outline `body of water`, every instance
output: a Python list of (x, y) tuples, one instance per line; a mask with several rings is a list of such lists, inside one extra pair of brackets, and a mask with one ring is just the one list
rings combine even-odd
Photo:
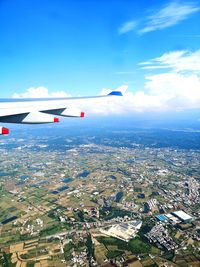
[(91, 173), (87, 171), (84, 171), (77, 176), (79, 178), (85, 178)]
[(117, 202), (121, 202), (119, 201), (121, 200), (123, 196), (123, 192), (121, 191), (117, 193), (115, 197), (115, 201)]

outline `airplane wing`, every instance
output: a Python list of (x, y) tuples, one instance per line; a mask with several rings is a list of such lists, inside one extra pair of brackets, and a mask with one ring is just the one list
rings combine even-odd
[[(23, 98), (15, 99), (0, 99), (0, 122), (7, 123), (12, 123), (33, 124), (52, 123), (59, 122), (59, 118), (55, 117), (54, 115), (58, 116), (69, 117), (84, 117), (84, 112), (80, 110), (69, 107), (71, 106), (68, 104), (75, 100), (80, 101), (84, 99), (102, 98), (107, 97), (118, 96), (122, 96), (122, 93), (119, 91), (113, 91), (107, 95), (96, 96), (80, 97), (58, 98), (40, 98), (42, 99), (37, 98), (31, 99), (32, 98), (22, 99)], [(9, 129), (0, 126), (0, 135), (4, 135), (9, 133)]]

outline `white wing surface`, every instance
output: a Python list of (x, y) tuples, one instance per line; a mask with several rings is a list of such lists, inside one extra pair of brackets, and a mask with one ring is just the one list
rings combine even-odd
[[(0, 122), (9, 123), (35, 124), (52, 123), (59, 122), (59, 118), (54, 116), (75, 117), (84, 117), (84, 112), (78, 109), (75, 109), (69, 106), (74, 100), (78, 101), (95, 98), (100, 98), (116, 96), (122, 96), (122, 93), (119, 91), (112, 91), (110, 94), (101, 96), (87, 97), (81, 97), (59, 98), (50, 98), (46, 99), (44, 98), (40, 99), (38, 98), (30, 99), (32, 98), (22, 99), (0, 99)], [(0, 126), (0, 135), (6, 134), (10, 133), (8, 129)]]

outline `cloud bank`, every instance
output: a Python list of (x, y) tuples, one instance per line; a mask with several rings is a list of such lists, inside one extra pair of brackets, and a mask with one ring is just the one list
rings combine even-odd
[(71, 95), (66, 93), (66, 92), (63, 91), (51, 92), (51, 94), (47, 88), (43, 86), (36, 87), (38, 88), (32, 87), (28, 88), (25, 92), (21, 93), (14, 93), (12, 97), (15, 98), (42, 98), (59, 97), (70, 97)]
[[(129, 91), (127, 85), (123, 85), (114, 90), (121, 90), (124, 96), (122, 97), (112, 97), (97, 99), (70, 101), (68, 105), (75, 107), (79, 107), (89, 115), (96, 114), (102, 115), (121, 114), (128, 114), (140, 112), (149, 112), (176, 111), (192, 109), (200, 109), (200, 50), (192, 52), (188, 51), (175, 51), (169, 52), (148, 61), (139, 63), (139, 67), (150, 72), (159, 70), (159, 73), (150, 74), (146, 74), (144, 78), (144, 87), (141, 89), (134, 92)], [(12, 97), (23, 97), (27, 98), (42, 97), (68, 97), (72, 95), (64, 92), (51, 92), (51, 94), (47, 88), (41, 86), (36, 88), (32, 87), (28, 89), (24, 92), (19, 94), (15, 93)], [(105, 95), (112, 91), (110, 88), (103, 88), (99, 94), (100, 95)]]

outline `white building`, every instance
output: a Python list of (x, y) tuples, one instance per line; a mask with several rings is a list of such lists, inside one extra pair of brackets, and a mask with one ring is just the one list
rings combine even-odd
[(117, 238), (127, 242), (131, 239), (135, 237), (138, 231), (141, 227), (142, 225), (142, 221), (138, 220), (134, 221), (132, 221), (125, 223), (123, 223), (116, 225), (113, 226), (107, 230), (103, 230), (103, 229), (100, 230), (103, 234)]
[(176, 211), (172, 213), (172, 214), (181, 220), (181, 221), (186, 222), (190, 222), (192, 219), (192, 217), (183, 211), (181, 210), (177, 211)]

